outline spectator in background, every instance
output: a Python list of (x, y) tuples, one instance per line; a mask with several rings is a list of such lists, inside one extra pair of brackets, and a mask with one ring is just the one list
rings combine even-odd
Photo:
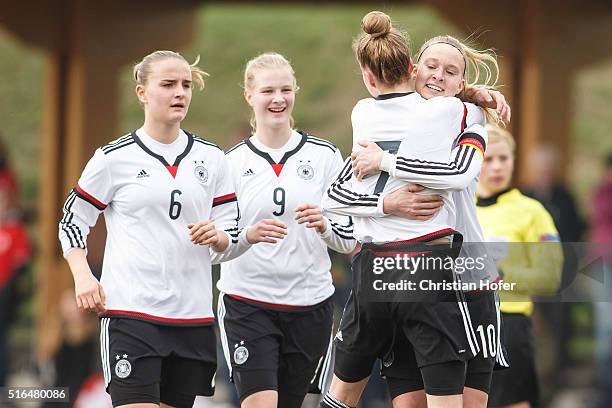
[[(529, 179), (524, 194), (539, 201), (551, 215), (563, 246), (564, 254), (564, 264), (561, 278), (560, 291), (568, 287), (574, 280), (578, 269), (576, 260), (575, 248), (570, 243), (581, 242), (587, 225), (578, 210), (573, 194), (560, 177), (559, 164), (559, 150), (551, 144), (539, 144), (527, 154), (527, 164)], [(558, 357), (551, 361), (551, 365), (546, 369), (547, 377), (553, 381), (548, 385), (556, 387), (561, 386), (563, 369), (572, 364), (572, 352), (569, 347), (570, 340), (577, 333), (576, 324), (572, 319), (572, 311), (586, 306), (567, 302), (543, 302), (537, 304), (536, 309), (543, 319), (550, 331), (556, 333), (552, 338), (555, 350), (554, 355)]]
[[(590, 233), (592, 242), (601, 243), (612, 243), (612, 153), (610, 153), (605, 162), (604, 173), (601, 181), (595, 192), (593, 199), (593, 209), (591, 223), (591, 229)], [(609, 252), (604, 260), (609, 266), (612, 262)]]
[(12, 194), (17, 193), (17, 184), (13, 173), (10, 167), (9, 163), (8, 154), (8, 150), (3, 140), (2, 134), (0, 131), (0, 189), (8, 191)]
[[(73, 289), (67, 289), (62, 294), (59, 308), (62, 324), (62, 342), (58, 351), (55, 355), (53, 360), (55, 377), (54, 386), (59, 387), (69, 387), (70, 403), (74, 402), (81, 389), (90, 376), (100, 370), (97, 364), (98, 346), (97, 338), (98, 326), (96, 317), (77, 308), (75, 294)], [(58, 407), (63, 405), (56, 403), (48, 403), (45, 407)], [(109, 406), (113, 405), (108, 398)]]
[(612, 152), (606, 159), (603, 177), (601, 183), (594, 193), (591, 232), (591, 241), (597, 244), (594, 249), (602, 252), (604, 269), (604, 295), (594, 303), (595, 315), (596, 359), (598, 366), (597, 378), (599, 379), (598, 408), (611, 407), (612, 403), (612, 305), (610, 297), (612, 296), (612, 251), (610, 247), (612, 240)]
[(11, 216), (9, 209), (15, 193), (3, 185), (0, 189), (0, 386), (5, 386), (9, 368), (8, 334), (11, 321), (15, 314), (16, 298), (16, 284), (19, 273), (27, 264), (31, 255), (31, 250), (25, 227), (17, 218)]
[[(562, 242), (579, 242), (583, 235), (586, 225), (578, 210), (572, 193), (558, 177), (558, 151), (553, 145), (541, 144), (530, 151), (527, 157), (527, 166), (530, 177), (525, 194), (539, 201), (551, 215), (558, 230)], [(564, 276), (562, 282), (562, 289), (567, 282), (568, 277)]]

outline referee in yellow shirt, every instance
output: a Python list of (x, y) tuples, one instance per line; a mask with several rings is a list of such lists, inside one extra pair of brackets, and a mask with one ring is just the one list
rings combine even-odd
[(515, 143), (511, 133), (497, 127), (488, 126), (489, 141), (482, 168), (478, 187), (477, 214), (485, 236), (490, 244), (492, 254), (500, 259), (497, 263), (502, 279), (507, 283), (514, 283), (511, 290), (500, 292), (502, 316), (507, 350), (511, 368), (494, 372), (488, 405), (495, 407), (527, 408), (538, 405), (539, 395), (536, 372), (531, 316), (533, 308), (530, 296), (556, 293), (560, 282), (563, 258), (559, 237), (551, 216), (539, 202), (522, 194), (519, 190), (511, 187), (514, 164)]

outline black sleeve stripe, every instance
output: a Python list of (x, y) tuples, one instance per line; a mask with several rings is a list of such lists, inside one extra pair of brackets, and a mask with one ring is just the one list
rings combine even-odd
[(347, 199), (359, 200), (366, 201), (377, 203), (379, 194), (375, 194), (376, 198), (366, 194), (359, 194), (351, 191), (343, 187), (339, 184), (334, 183), (330, 187), (330, 192), (339, 194), (340, 195)]
[(335, 154), (336, 150), (334, 147), (333, 147), (329, 145), (321, 143), (316, 142), (309, 139), (308, 140), (307, 138), (306, 143), (310, 143), (316, 145), (317, 145), (331, 149)]
[(240, 147), (244, 145), (246, 145), (244, 141), (242, 141), (240, 142), (226, 151), (225, 153), (226, 155), (230, 153)]
[[(77, 246), (82, 247), (80, 248), (85, 248), (85, 242), (83, 238), (83, 235), (80, 229), (77, 225), (73, 223), (74, 213), (70, 212), (68, 217), (67, 218), (65, 223), (68, 227), (73, 233), (77, 242)], [(76, 196), (75, 195), (70, 206), (71, 208), (72, 204), (76, 201)]]
[(131, 141), (127, 141), (124, 143), (110, 148), (104, 149), (103, 148), (103, 152), (107, 155), (112, 152), (128, 146), (132, 144), (137, 143), (133, 140), (129, 140)]
[(222, 150), (219, 146), (213, 143), (208, 141), (203, 138), (192, 133), (184, 129), (181, 129), (184, 133), (193, 138), (194, 141), (206, 145), (217, 148), (217, 149)]
[(238, 243), (238, 237), (242, 231), (242, 229), (238, 229), (238, 227), (231, 227), (233, 228), (225, 229), (225, 232), (229, 234), (230, 235), (232, 239), (232, 243)]
[(131, 133), (128, 134), (118, 139), (113, 142), (107, 144), (101, 147), (102, 150), (116, 146), (126, 141), (131, 139), (132, 135)]
[(377, 201), (379, 200), (368, 198), (359, 200), (346, 194), (342, 191), (336, 190), (330, 192), (329, 197), (342, 204), (353, 206), (371, 206), (375, 207), (378, 205)]
[(330, 148), (334, 153), (338, 150), (336, 146), (330, 142), (323, 139), (317, 138), (309, 135), (308, 134), (306, 142)]
[(373, 198), (367, 195), (358, 194), (341, 187), (341, 184), (349, 180), (352, 176), (352, 169), (350, 157), (346, 159), (345, 164), (336, 181), (328, 188), (328, 194), (330, 198), (344, 205), (374, 206), (378, 206), (378, 198)]
[(309, 138), (313, 140), (325, 143), (337, 149), (337, 147), (331, 142), (325, 139), (321, 138), (308, 134), (307, 133), (307, 138)]
[(85, 244), (81, 230), (76, 225), (72, 223), (72, 220), (74, 215), (71, 211), (72, 205), (76, 199), (76, 195), (72, 192), (71, 192), (68, 197), (64, 206), (64, 215), (60, 223), (61, 228), (66, 234), (69, 240), (71, 247), (78, 247), (85, 248)]
[(452, 168), (442, 169), (433, 167), (421, 166), (406, 166), (398, 165), (396, 170), (410, 173), (429, 175), (446, 175), (450, 176), (455, 175), (464, 174), (468, 169), (476, 150), (472, 148), (466, 148), (462, 153), (459, 165)]
[(355, 238), (351, 235), (345, 235), (339, 232), (332, 228), (332, 232), (338, 236), (339, 237), (346, 240), (352, 240)]
[(352, 229), (353, 227), (352, 217), (349, 216), (349, 223), (345, 225), (341, 224), (337, 222), (333, 221), (330, 220), (331, 225), (334, 226), (335, 226), (341, 229)]
[(422, 164), (426, 166), (436, 166), (439, 168), (443, 168), (452, 169), (457, 167), (456, 163), (460, 155), (465, 151), (465, 147), (460, 146), (453, 162), (443, 162), (429, 161), (418, 159), (409, 159), (401, 156), (397, 156), (396, 163), (401, 164), (407, 166), (415, 166), (418, 164)]
[(346, 230), (332, 226), (332, 230), (333, 230), (339, 233), (343, 233), (348, 235), (352, 235), (354, 233), (353, 229), (347, 230)]
[(72, 213), (70, 212), (70, 208), (76, 197), (71, 191), (71, 193), (68, 198), (64, 207), (64, 215), (60, 223), (63, 229), (66, 233), (69, 239), (71, 246), (74, 247), (80, 246), (77, 235), (72, 227), (69, 223), (72, 217)]
[(216, 148), (220, 150), (222, 150), (219, 146), (213, 143), (207, 141), (199, 137), (195, 136), (194, 137), (194, 141), (199, 143), (205, 145)]
[(60, 222), (60, 226), (61, 228), (66, 234), (69, 240), (70, 246), (72, 247), (76, 247), (79, 245), (74, 242), (73, 235), (71, 235), (71, 234), (68, 227), (62, 222)]
[(80, 243), (79, 247), (85, 248), (85, 242), (83, 238), (83, 235), (81, 230), (77, 225), (72, 223), (74, 216), (74, 214), (72, 214), (70, 218), (69, 222), (73, 229), (77, 231), (76, 232), (78, 235), (78, 240)]
[[(422, 166), (411, 166), (397, 165), (396, 169), (403, 172), (426, 175), (434, 175), (438, 176), (449, 175), (447, 176), (464, 174), (468, 169), (476, 152), (476, 149), (470, 148), (461, 148), (466, 150), (462, 155), (460, 165), (453, 168), (442, 169), (434, 167)], [(466, 162), (466, 155), (469, 155)], [(439, 170), (441, 171), (434, 171)]]
[(336, 230), (347, 233), (353, 233), (353, 229), (352, 227), (348, 228), (344, 228), (336, 224), (333, 224), (332, 222), (332, 227), (335, 231)]
[[(397, 157), (396, 164), (399, 169), (399, 166), (415, 168), (420, 169), (424, 169), (451, 170), (455, 170), (463, 165), (463, 161), (469, 152), (472, 148), (468, 146), (460, 146), (453, 162), (439, 162), (427, 161), (416, 159), (408, 159), (401, 157)], [(461, 155), (461, 160), (459, 159)]]

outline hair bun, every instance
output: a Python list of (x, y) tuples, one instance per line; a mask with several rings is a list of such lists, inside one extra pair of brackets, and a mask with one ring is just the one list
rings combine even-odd
[(376, 38), (388, 34), (391, 30), (392, 26), (390, 17), (386, 14), (382, 12), (378, 11), (373, 11), (364, 16), (362, 20), (362, 28), (365, 33), (370, 34), (372, 38)]

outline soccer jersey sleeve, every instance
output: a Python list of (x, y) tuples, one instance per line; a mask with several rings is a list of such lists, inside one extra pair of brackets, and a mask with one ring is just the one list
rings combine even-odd
[(354, 180), (351, 159), (349, 156), (345, 161), (342, 169), (323, 196), (321, 206), (324, 211), (337, 214), (349, 216), (370, 217), (380, 217), (385, 216), (383, 209), (383, 202), (379, 193), (369, 194), (364, 194), (356, 193), (352, 185)]
[[(460, 134), (451, 153), (449, 160), (445, 161), (427, 161), (405, 155), (395, 155), (385, 152), (381, 164), (381, 170), (388, 172), (391, 176), (432, 189), (455, 190), (461, 190), (467, 187), (479, 174), (482, 164), (487, 142), (487, 133), (484, 127), (484, 116), (481, 110), (474, 105), (462, 103), (461, 113), (457, 114), (452, 120), (454, 126), (461, 130)], [(400, 151), (407, 151), (400, 146)]]
[[(356, 242), (353, 236), (353, 224), (351, 216), (334, 214), (328, 211), (323, 212), (327, 226), (326, 231), (320, 236), (328, 247), (335, 251), (342, 253), (349, 253), (354, 249)], [(327, 180), (333, 182), (341, 171), (343, 167), (343, 161), (340, 153), (337, 149), (327, 170)]]
[(220, 158), (215, 187), (215, 193), (212, 206), (211, 217), (211, 221), (215, 224), (216, 228), (224, 231), (228, 234), (230, 243), (224, 252), (218, 253), (211, 249), (212, 263), (219, 263), (228, 261), (240, 255), (250, 248), (250, 245), (246, 239), (246, 231), (239, 230), (238, 223), (240, 217), (232, 170), (229, 164), (228, 158), (224, 155)]
[(63, 208), (63, 216), (59, 224), (59, 237), (64, 256), (73, 248), (87, 249), (87, 238), (90, 228), (94, 226), (100, 213), (106, 209), (112, 199), (113, 189), (110, 171), (107, 159), (103, 151), (99, 148), (87, 164), (77, 184), (68, 195)]
[[(527, 257), (526, 261), (527, 265), (519, 265), (515, 263), (502, 261), (499, 265), (503, 273), (504, 280), (511, 282), (516, 282), (518, 291), (531, 295), (540, 295), (551, 294), (558, 290), (560, 283), (563, 264), (563, 254), (558, 232), (551, 216), (540, 203), (536, 202), (531, 207), (530, 222), (528, 228), (524, 233), (524, 243), (519, 244), (524, 246), (524, 253)], [(518, 245), (514, 243), (509, 245)]]

